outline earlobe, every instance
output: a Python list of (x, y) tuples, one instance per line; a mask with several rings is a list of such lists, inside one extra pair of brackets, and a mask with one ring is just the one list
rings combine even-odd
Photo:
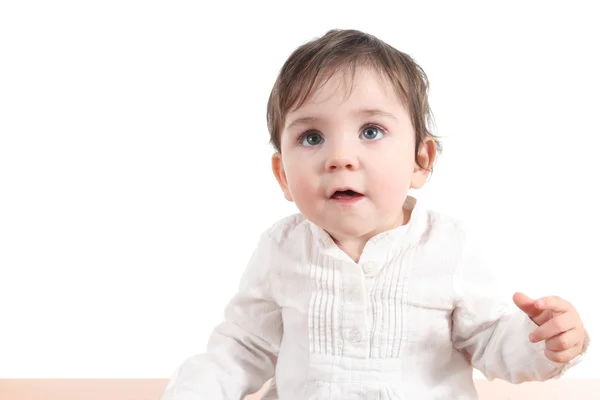
[(429, 137), (425, 138), (417, 154), (417, 158), (415, 164), (412, 181), (411, 182), (411, 188), (418, 189), (424, 186), (429, 176), (435, 161), (436, 153), (436, 144), (433, 138)]
[(276, 152), (278, 153), (273, 154), (272, 159), (272, 170), (275, 177), (281, 188), (285, 198), (289, 201), (293, 203), (293, 199), (290, 192), (289, 192), (287, 179), (280, 153)]

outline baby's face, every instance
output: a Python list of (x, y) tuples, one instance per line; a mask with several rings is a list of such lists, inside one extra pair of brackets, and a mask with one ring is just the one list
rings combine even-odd
[(411, 187), (420, 187), (427, 177), (415, 162), (415, 133), (408, 113), (390, 85), (369, 69), (357, 69), (353, 88), (349, 95), (348, 80), (343, 74), (336, 75), (310, 97), (299, 109), (288, 113), (281, 135), (281, 153), (273, 158), (274, 171), (287, 199), (295, 202), (299, 210), (311, 221), (325, 230), (336, 240), (367, 239), (372, 236), (406, 223), (402, 206)]

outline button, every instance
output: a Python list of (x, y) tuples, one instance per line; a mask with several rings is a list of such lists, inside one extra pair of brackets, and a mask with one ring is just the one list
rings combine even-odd
[(349, 338), (352, 343), (360, 343), (362, 339), (362, 336), (360, 331), (356, 329), (352, 330), (351, 330), (349, 334)]
[(365, 274), (371, 274), (376, 271), (376, 267), (375, 263), (371, 262), (368, 262), (363, 265), (363, 270)]
[(356, 287), (353, 287), (348, 291), (349, 299), (353, 301), (357, 301), (361, 300), (361, 292), (360, 288)]

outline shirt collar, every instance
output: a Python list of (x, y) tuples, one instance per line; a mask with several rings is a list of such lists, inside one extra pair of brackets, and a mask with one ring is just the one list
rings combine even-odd
[[(427, 217), (425, 212), (416, 198), (408, 195), (402, 207), (410, 211), (410, 219), (406, 224), (378, 234), (370, 238), (367, 242), (361, 256), (361, 262), (366, 259), (373, 261), (381, 261), (389, 256), (390, 251), (395, 251), (412, 246), (418, 243), (426, 227), (426, 221)], [(339, 258), (343, 258), (347, 260), (351, 260), (335, 243), (327, 232), (309, 220), (311, 234), (317, 243), (326, 254)]]

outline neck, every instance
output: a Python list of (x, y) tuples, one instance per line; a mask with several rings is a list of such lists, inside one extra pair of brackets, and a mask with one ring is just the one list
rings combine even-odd
[(355, 263), (359, 263), (360, 258), (368, 240), (377, 235), (386, 231), (388, 231), (403, 225), (407, 224), (410, 219), (411, 211), (403, 208), (399, 218), (394, 218), (394, 222), (389, 224), (384, 225), (381, 229), (371, 232), (366, 235), (359, 237), (353, 237), (337, 238), (331, 235), (330, 235), (337, 246), (352, 259)]
[(340, 241), (332, 237), (337, 246), (345, 253), (356, 263), (358, 263), (361, 255), (368, 240), (369, 239), (365, 240), (361, 238), (357, 238)]

